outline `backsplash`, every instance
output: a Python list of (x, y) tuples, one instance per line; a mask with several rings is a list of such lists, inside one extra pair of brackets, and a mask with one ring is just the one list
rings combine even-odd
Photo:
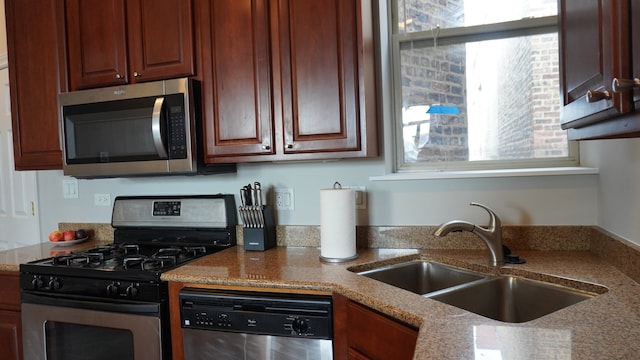
[[(442, 238), (436, 237), (432, 234), (437, 226), (356, 226), (356, 233), (357, 247), (362, 248), (461, 249), (482, 249), (486, 246), (473, 234), (466, 232), (451, 233)], [(589, 226), (503, 226), (503, 232), (504, 244), (514, 250), (581, 250), (585, 251), (590, 249), (590, 240), (593, 236), (594, 228)], [(312, 225), (308, 226), (289, 225), (276, 227), (277, 246), (320, 247), (320, 227)], [(93, 234), (89, 237), (104, 241), (113, 241), (113, 229), (110, 224), (92, 223), (59, 223), (59, 229), (63, 230), (83, 228)], [(243, 229), (239, 225), (236, 229), (237, 240), (239, 245), (243, 244)]]
[[(640, 268), (633, 265), (640, 263), (640, 246), (634, 244), (594, 226), (503, 226), (503, 242), (513, 251), (589, 251), (606, 260), (635, 281), (640, 282)], [(358, 248), (430, 249), (451, 249), (478, 250), (485, 249), (484, 243), (473, 234), (466, 232), (451, 233), (441, 239), (432, 234), (437, 226), (356, 226), (356, 240)], [(320, 226), (292, 226), (276, 226), (277, 246), (302, 247), (320, 247)], [(96, 223), (58, 223), (60, 230), (76, 230), (82, 228), (89, 232), (90, 238), (106, 242), (113, 242), (113, 229), (110, 224)], [(237, 226), (236, 230), (238, 245), (243, 246), (242, 226)]]

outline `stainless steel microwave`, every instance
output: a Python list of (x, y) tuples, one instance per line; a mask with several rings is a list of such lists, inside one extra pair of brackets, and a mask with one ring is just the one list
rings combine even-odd
[(83, 178), (118, 177), (155, 175), (206, 174), (236, 172), (235, 164), (204, 164), (199, 135), (201, 127), (201, 99), (199, 82), (186, 78), (69, 92), (59, 94), (59, 117), (63, 149), (63, 171), (65, 175)]

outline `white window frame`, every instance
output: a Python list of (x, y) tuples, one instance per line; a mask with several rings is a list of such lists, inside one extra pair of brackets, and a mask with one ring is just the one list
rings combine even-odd
[[(402, 99), (400, 67), (400, 42), (410, 42), (419, 43), (421, 47), (433, 45), (433, 35), (430, 30), (419, 33), (397, 34), (393, 32), (393, 26), (397, 27), (397, 16), (389, 16), (395, 0), (379, 0), (379, 25), (380, 31), (379, 42), (381, 98), (381, 111), (384, 122), (386, 170), (387, 174), (410, 174), (405, 178), (435, 178), (517, 176), (597, 173), (597, 169), (580, 168), (578, 141), (569, 141), (569, 153), (567, 157), (541, 159), (517, 160), (451, 162), (446, 164), (418, 163), (404, 163), (404, 150), (402, 138), (402, 112)], [(550, 29), (558, 29), (558, 16), (543, 17), (495, 24), (481, 25), (462, 28), (438, 29), (438, 45), (496, 39), (500, 38), (548, 33)], [(373, 177), (372, 180), (386, 180), (382, 177)]]

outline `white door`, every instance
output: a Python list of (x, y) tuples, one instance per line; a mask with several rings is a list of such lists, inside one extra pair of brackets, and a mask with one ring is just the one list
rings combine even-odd
[(6, 54), (2, 54), (0, 58), (0, 250), (10, 249), (41, 242), (37, 201), (37, 180), (35, 171), (14, 171), (13, 145), (11, 123), (9, 85)]

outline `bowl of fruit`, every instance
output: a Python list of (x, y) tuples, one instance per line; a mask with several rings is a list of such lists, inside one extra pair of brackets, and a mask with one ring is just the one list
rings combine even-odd
[(50, 242), (53, 243), (57, 246), (68, 246), (86, 241), (89, 237), (87, 231), (83, 229), (76, 230), (69, 230), (63, 231), (55, 230), (50, 233), (48, 237)]

